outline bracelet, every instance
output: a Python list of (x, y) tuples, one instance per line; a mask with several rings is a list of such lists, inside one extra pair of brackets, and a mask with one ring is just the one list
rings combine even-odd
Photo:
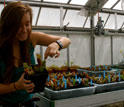
[(59, 40), (58, 40), (55, 42), (59, 45), (59, 49), (60, 51), (63, 47), (63, 45), (61, 41)]
[(15, 90), (17, 90), (15, 82), (14, 81), (14, 86)]

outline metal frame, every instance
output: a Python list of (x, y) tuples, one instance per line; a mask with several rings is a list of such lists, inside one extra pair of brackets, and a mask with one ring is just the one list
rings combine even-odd
[(90, 33), (91, 42), (90, 47), (91, 45), (91, 66), (95, 65), (95, 41), (93, 29), (94, 29), (94, 16), (91, 16), (90, 18), (90, 22), (91, 34)]
[[(95, 48), (94, 43), (95, 45), (94, 36), (94, 17), (91, 17), (91, 22), (90, 20), (91, 25), (89, 29), (83, 28), (67, 27), (65, 32), (65, 29), (63, 27), (63, 21), (67, 11), (66, 11), (64, 15), (63, 13), (63, 9), (68, 9), (79, 10), (81, 9), (81, 5), (69, 5), (68, 3), (72, 0), (69, 0), (67, 4), (62, 3), (57, 3), (43, 2), (43, 0), (39, 1), (30, 1), (22, 0), (22, 2), (27, 3), (32, 6), (39, 6), (40, 8), (38, 14), (38, 18), (37, 16), (36, 24), (34, 25), (37, 25), (38, 20), (40, 13), (41, 9), (41, 5), (42, 7), (59, 8), (60, 10), (60, 26), (58, 27), (52, 27), (54, 26), (50, 27), (42, 26), (42, 27), (40, 26), (33, 26), (33, 30), (39, 30), (47, 33), (51, 33), (56, 34), (54, 33), (62, 34), (66, 34), (68, 38), (69, 36), (67, 35), (82, 34), (87, 34), (91, 36), (91, 65), (95, 65)], [(112, 8), (121, 0), (118, 0), (112, 7), (111, 9), (103, 9), (99, 12), (105, 13), (109, 13), (109, 15), (110, 17), (110, 14), (123, 15), (124, 15), (124, 12), (117, 10), (113, 10)], [(119, 33), (115, 33), (117, 32), (117, 29), (113, 30), (110, 30), (108, 31), (113, 33), (108, 33), (105, 35), (112, 35), (111, 38), (111, 62), (113, 65), (113, 54), (112, 56), (113, 51), (112, 46), (113, 48), (112, 36), (117, 35), (117, 34), (119, 35), (120, 34)], [(0, 0), (0, 4), (3, 4), (4, 2), (4, 0)], [(88, 18), (89, 17), (87, 17), (83, 26), (84, 27), (86, 22)], [(67, 55), (69, 57), (69, 50), (68, 48)], [(124, 35), (124, 33), (121, 33), (120, 35), (123, 35)], [(5, 2), (7, 3), (10, 1)], [(67, 60), (69, 61), (69, 58)], [(107, 24), (107, 21), (106, 22)]]
[[(82, 5), (71, 5), (73, 4), (69, 5), (71, 4), (58, 3), (46, 2), (34, 1), (20, 0), (24, 3), (26, 3), (32, 6), (40, 6), (45, 7), (58, 8), (62, 7), (66, 9), (70, 9), (79, 10), (81, 9)], [(123, 12), (119, 10), (107, 9), (103, 8), (100, 12), (105, 13), (109, 13), (113, 14), (116, 13), (120, 15), (124, 15), (124, 12)], [(0, 4), (3, 4), (4, 2), (4, 0), (0, 0)], [(10, 2), (11, 1), (6, 1), (6, 3)]]

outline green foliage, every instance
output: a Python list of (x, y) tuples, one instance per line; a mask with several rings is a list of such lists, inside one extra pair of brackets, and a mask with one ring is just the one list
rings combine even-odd
[(25, 62), (23, 64), (24, 69), (25, 68), (29, 68), (28, 64)]

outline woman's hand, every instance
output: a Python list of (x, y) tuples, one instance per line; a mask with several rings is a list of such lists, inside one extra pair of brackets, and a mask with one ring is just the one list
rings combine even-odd
[(56, 58), (60, 56), (59, 45), (55, 42), (53, 43), (52, 43), (49, 45), (48, 46), (45, 52), (45, 59), (49, 58), (48, 57), (48, 56), (52, 57), (56, 56), (54, 57)]
[(24, 74), (26, 73), (23, 73), (19, 80), (16, 82), (15, 83), (16, 89), (19, 90), (25, 90), (29, 93), (33, 91), (35, 86), (33, 82), (32, 84), (30, 80), (28, 80), (24, 79)]

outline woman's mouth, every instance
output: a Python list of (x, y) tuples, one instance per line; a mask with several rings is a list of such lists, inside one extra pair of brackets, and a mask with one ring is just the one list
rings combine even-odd
[(19, 34), (18, 37), (19, 40), (26, 40), (27, 38), (27, 33), (21, 33), (23, 34)]

